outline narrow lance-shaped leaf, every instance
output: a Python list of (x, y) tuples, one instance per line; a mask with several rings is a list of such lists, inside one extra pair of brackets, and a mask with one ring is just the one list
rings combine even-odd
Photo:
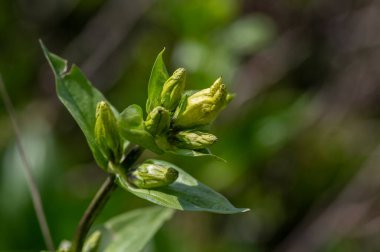
[(202, 157), (200, 156), (207, 157), (205, 156), (211, 157), (223, 162), (227, 162), (225, 160), (211, 153), (211, 152), (208, 148), (204, 148), (195, 150), (189, 149), (180, 148), (171, 143), (170, 139), (168, 140), (167, 136), (163, 135), (165, 136), (156, 136), (155, 140), (156, 146), (160, 147), (159, 148), (167, 153), (170, 153), (176, 155), (194, 157)]
[(187, 149), (181, 149), (177, 148), (177, 149), (168, 150), (167, 152), (175, 155), (193, 157), (210, 157), (215, 159), (216, 160), (226, 163), (227, 161), (224, 159), (216, 155), (212, 154), (210, 150), (208, 148), (195, 150)]
[(165, 64), (163, 60), (162, 56), (165, 50), (164, 48), (158, 55), (153, 66), (150, 77), (148, 87), (148, 97), (147, 101), (146, 108), (147, 113), (151, 112), (154, 108), (160, 105), (160, 97), (163, 86), (165, 82), (169, 77)]
[(153, 189), (143, 189), (137, 188), (128, 183), (127, 178), (123, 175), (118, 175), (118, 182), (121, 187), (129, 191), (139, 197), (147, 200), (153, 203), (170, 208), (189, 211), (202, 211), (226, 214), (233, 214), (247, 211), (250, 209), (242, 208), (236, 208), (223, 196), (214, 190), (199, 182), (194, 178), (183, 170), (172, 164), (161, 160), (148, 160), (144, 163), (151, 163), (175, 168), (179, 174), (177, 180), (173, 183), (167, 186)]

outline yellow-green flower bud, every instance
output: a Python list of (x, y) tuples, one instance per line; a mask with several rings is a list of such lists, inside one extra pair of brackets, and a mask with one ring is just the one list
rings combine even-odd
[(96, 111), (96, 119), (94, 133), (96, 141), (100, 147), (102, 152), (109, 158), (113, 161), (117, 161), (121, 158), (122, 152), (121, 140), (118, 129), (116, 117), (107, 102), (102, 101), (97, 104)]
[(170, 124), (170, 116), (169, 111), (168, 111), (164, 108), (159, 106), (154, 109), (149, 113), (145, 122), (145, 129), (153, 136), (160, 135), (164, 133), (169, 130)]
[(214, 135), (207, 133), (199, 131), (194, 131), (188, 130), (190, 131), (181, 131), (174, 135), (173, 144), (178, 147), (180, 148), (189, 149), (193, 149), (193, 150), (206, 148), (208, 147), (217, 141), (217, 137)]
[(132, 170), (127, 174), (127, 178), (129, 183), (139, 188), (145, 189), (149, 189), (161, 187), (166, 186), (174, 182), (178, 177), (178, 171), (172, 167), (168, 167), (156, 164), (144, 163)]
[(218, 78), (213, 84), (210, 88), (205, 89), (195, 93), (187, 98), (185, 102), (181, 103), (177, 109), (173, 117), (174, 125), (177, 128), (188, 129), (206, 125), (214, 121), (217, 116), (222, 109), (227, 105), (230, 99), (227, 98), (228, 94), (225, 86), (222, 82), (222, 78)]
[(186, 70), (183, 68), (178, 68), (172, 75), (164, 84), (163, 87), (161, 94), (161, 100), (160, 98), (161, 105), (170, 111), (174, 111), (178, 105), (185, 87), (186, 74)]

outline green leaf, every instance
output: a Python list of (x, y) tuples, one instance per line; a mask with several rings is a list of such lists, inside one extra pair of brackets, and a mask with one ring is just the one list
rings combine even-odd
[(194, 150), (188, 149), (182, 149), (177, 147), (168, 141), (168, 137), (167, 135), (163, 135), (161, 136), (156, 136), (154, 140), (157, 147), (167, 153), (183, 156), (195, 157), (206, 156), (212, 157), (220, 161), (225, 162), (227, 161), (217, 156), (212, 154), (210, 150), (207, 148)]
[(171, 218), (174, 213), (173, 209), (169, 209), (155, 206), (147, 208), (139, 209), (129, 212), (123, 214), (113, 218), (106, 222), (100, 229), (103, 237), (100, 244), (99, 251), (110, 252), (136, 252), (141, 251), (163, 224), (166, 221)]
[(121, 187), (129, 191), (139, 197), (159, 205), (180, 210), (193, 211), (202, 211), (226, 214), (230, 214), (244, 212), (248, 211), (250, 209), (242, 208), (236, 208), (223, 196), (212, 189), (201, 183), (181, 169), (170, 163), (158, 160), (147, 160), (146, 163), (150, 162), (156, 164), (164, 166), (169, 166), (175, 168), (179, 173), (177, 180), (173, 183), (167, 186), (148, 190), (149, 189), (139, 189), (129, 184), (126, 178), (118, 174), (117, 181)]
[(226, 160), (216, 155), (212, 154), (210, 150), (208, 149), (190, 150), (192, 149), (172, 149), (174, 150), (169, 150), (165, 152), (171, 153), (177, 155), (185, 156), (194, 157), (208, 156), (216, 159), (225, 163), (227, 162)]
[(83, 246), (82, 251), (83, 252), (97, 252), (99, 247), (102, 235), (101, 231), (97, 230), (91, 234), (86, 240)]
[(139, 145), (152, 151), (158, 154), (162, 154), (164, 152), (159, 148), (158, 148), (153, 137), (150, 133), (145, 130), (143, 116), (143, 112), (140, 106), (134, 104), (129, 106), (120, 114), (119, 127), (121, 136), (126, 139), (135, 144)]
[(147, 114), (155, 108), (155, 107), (160, 105), (160, 97), (163, 86), (165, 82), (169, 77), (165, 64), (163, 60), (162, 56), (165, 50), (165, 47), (158, 55), (152, 68), (148, 86), (148, 97), (146, 107)]
[(57, 95), (61, 101), (68, 110), (78, 124), (85, 136), (89, 146), (98, 165), (104, 169), (107, 169), (108, 162), (107, 159), (101, 151), (95, 140), (94, 131), (96, 106), (98, 102), (106, 100), (102, 93), (92, 86), (78, 67), (74, 65), (69, 69), (67, 60), (65, 60), (54, 54), (49, 52), (48, 50), (41, 41), (41, 46), (45, 56), (51, 67), (54, 73), (55, 77)]

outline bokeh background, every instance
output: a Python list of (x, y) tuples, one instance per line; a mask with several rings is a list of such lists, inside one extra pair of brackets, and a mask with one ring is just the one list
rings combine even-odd
[[(193, 89), (206, 88), (221, 74), (229, 88), (238, 95), (215, 123), (212, 130), (220, 139), (211, 150), (229, 161), (225, 164), (209, 158), (196, 159), (164, 155), (163, 159), (176, 163), (201, 181), (222, 193), (237, 207), (251, 207), (251, 212), (231, 216), (205, 213), (178, 212), (159, 232), (145, 251), (185, 252), (204, 251), (380, 251), (380, 110), (380, 2), (373, 0), (281, 0), (277, 1), (255, 0), (1, 0), (0, 5), (0, 71), (16, 109), (25, 148), (39, 186), (55, 243), (71, 238), (77, 223), (90, 200), (106, 176), (94, 163), (84, 137), (69, 114), (59, 102), (55, 94), (53, 77), (37, 41), (40, 37), (49, 49), (80, 66), (91, 81), (121, 110), (133, 102), (144, 107), (150, 70), (157, 53), (166, 46), (165, 60), (170, 71), (182, 66), (188, 70), (187, 87)], [(1, 102), (0, 116), (0, 251), (37, 251), (44, 247), (22, 170), (9, 118)], [(96, 223), (102, 222), (117, 214), (151, 204), (118, 189)], [(152, 153), (146, 152), (142, 158), (155, 157)]]

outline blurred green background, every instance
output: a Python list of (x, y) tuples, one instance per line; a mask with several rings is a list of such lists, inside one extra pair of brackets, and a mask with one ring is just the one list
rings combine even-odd
[[(250, 207), (252, 212), (235, 215), (220, 215), (205, 213), (179, 212), (159, 232), (145, 251), (185, 252), (202, 251), (380, 251), (380, 76), (380, 3), (374, 0), (283, 0), (275, 1), (255, 0), (19, 0), (2, 0), (0, 4), (0, 71), (17, 111), (25, 148), (39, 186), (55, 243), (71, 238), (77, 223), (90, 200), (106, 176), (94, 163), (83, 134), (56, 97), (52, 74), (38, 44), (40, 37), (51, 51), (79, 65), (96, 87), (100, 89), (120, 111), (133, 102), (144, 107), (150, 70), (157, 53), (166, 46), (165, 60), (170, 72), (181, 66), (188, 70), (187, 87), (193, 89), (206, 88), (221, 74), (228, 86), (237, 96), (216, 122), (212, 130), (220, 139), (211, 150), (229, 162), (225, 164), (208, 158), (195, 159), (165, 155), (163, 159), (176, 163), (201, 181), (222, 193), (237, 207)], [(44, 247), (27, 188), (8, 115), (0, 104), (0, 251), (37, 251)], [(119, 213), (151, 204), (118, 189), (98, 219), (100, 223)], [(146, 152), (142, 158), (154, 157), (154, 153)]]

